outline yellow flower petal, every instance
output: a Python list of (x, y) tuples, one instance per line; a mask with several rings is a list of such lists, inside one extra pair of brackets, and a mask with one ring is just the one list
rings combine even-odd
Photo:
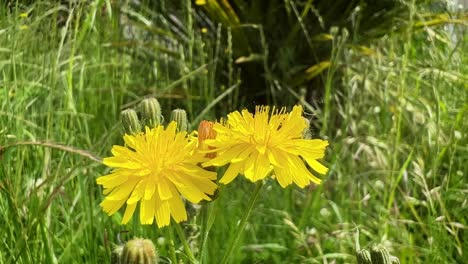
[(284, 167), (288, 166), (287, 160), (287, 155), (289, 154), (291, 154), (286, 151), (282, 151), (281, 149), (273, 148), (271, 148), (268, 156), (270, 162), (273, 166), (280, 167)]
[(110, 167), (116, 167), (129, 169), (138, 170), (142, 168), (141, 164), (140, 163), (129, 160), (123, 157), (110, 157), (108, 158), (104, 158), (102, 163)]
[(169, 202), (166, 201), (164, 202), (157, 203), (155, 215), (157, 222), (158, 227), (162, 227), (166, 226), (170, 224), (170, 206)]
[(323, 165), (317, 161), (315, 160), (309, 160), (308, 163), (312, 168), (312, 169), (321, 174), (326, 174), (328, 172), (328, 168)]
[(226, 164), (230, 162), (234, 159), (244, 150), (246, 146), (242, 144), (240, 145), (235, 146), (232, 148), (227, 150), (217, 157), (205, 163), (204, 162), (204, 166), (221, 166)]
[(244, 161), (247, 157), (251, 155), (255, 148), (255, 146), (251, 146), (247, 144), (241, 144), (240, 146), (244, 147), (243, 148), (243, 150), (239, 153), (237, 157), (231, 160), (231, 163), (234, 163)]
[(188, 200), (193, 203), (198, 203), (202, 200), (211, 200), (209, 197), (202, 192), (198, 191), (195, 188), (197, 187), (193, 184), (191, 184), (187, 186), (189, 187), (183, 188), (177, 186), (177, 190)]
[(293, 182), (288, 169), (281, 168), (279, 167), (275, 167), (274, 170), (276, 178), (281, 187), (285, 188)]
[(127, 135), (126, 133), (123, 138), (126, 145), (131, 148), (134, 149), (136, 149), (136, 136)]
[(115, 172), (108, 175), (97, 178), (96, 181), (99, 184), (104, 186), (104, 188), (113, 188), (120, 185), (128, 180), (128, 176), (126, 175), (122, 175), (121, 173)]
[[(117, 145), (114, 145), (111, 150), (111, 152), (115, 157), (124, 156), (122, 157), (134, 156), (135, 154), (135, 152), (125, 147)], [(124, 161), (126, 159), (125, 157)]]
[(128, 223), (132, 216), (133, 216), (135, 209), (137, 205), (136, 203), (130, 204), (127, 203), (126, 209), (122, 220), (121, 223), (124, 224)]
[(212, 180), (214, 180), (217, 178), (217, 174), (215, 172), (209, 171), (203, 169), (198, 166), (188, 164), (184, 164), (184, 166), (180, 168), (181, 171), (193, 177), (200, 178), (204, 178)]
[(125, 200), (113, 200), (105, 199), (102, 203), (101, 201), (101, 206), (105, 212), (111, 215), (118, 211), (122, 206), (125, 202)]
[(144, 199), (140, 201), (140, 220), (142, 224), (152, 224), (154, 220), (156, 203), (156, 195), (154, 195), (148, 200)]
[(123, 184), (117, 187), (108, 195), (106, 199), (111, 200), (123, 200), (127, 199), (138, 182), (137, 180), (133, 179), (134, 180), (129, 180)]
[(244, 167), (244, 173), (245, 177), (252, 181), (254, 181), (255, 167), (258, 154), (259, 153), (255, 151), (245, 160)]
[(104, 189), (103, 191), (103, 195), (107, 195), (112, 192), (115, 188), (107, 188), (109, 189)]
[(309, 179), (316, 184), (321, 184), (321, 181), (323, 181), (311, 173), (309, 174), (308, 175)]
[[(144, 196), (144, 200), (150, 200), (153, 196), (156, 190), (156, 186), (154, 182), (150, 181), (148, 181), (146, 185)], [(159, 184), (162, 184), (162, 182), (159, 182)]]
[(300, 187), (302, 188), (308, 185), (310, 181), (308, 175), (310, 173), (306, 168), (303, 162), (296, 156), (288, 155), (288, 161), (289, 167), (288, 169), (294, 182), (295, 183)]
[(232, 163), (228, 168), (225, 173), (223, 177), (220, 179), (220, 183), (227, 184), (231, 182), (240, 172), (243, 165), (242, 163)]
[(168, 200), (173, 197), (173, 195), (170, 188), (169, 188), (168, 184), (167, 184), (165, 179), (163, 179), (158, 185), (158, 191), (160, 199), (164, 201), (167, 200)]
[(138, 183), (133, 190), (132, 194), (131, 195), (127, 201), (127, 204), (132, 204), (136, 203), (141, 200), (144, 194), (146, 188), (146, 184), (148, 180), (143, 180), (139, 182)]
[(180, 198), (178, 197), (173, 197), (168, 201), (171, 209), (171, 214), (176, 222), (178, 223), (182, 221), (186, 221), (187, 219), (187, 215), (184, 204)]
[(272, 168), (268, 159), (265, 155), (261, 155), (259, 154), (257, 158), (255, 169), (255, 172), (253, 177), (253, 181), (257, 181), (263, 179), (268, 176)]
[[(207, 179), (193, 177), (193, 178), (190, 179), (190, 182), (194, 184), (197, 188), (198, 189), (202, 191), (202, 193), (207, 193), (205, 194), (213, 195), (217, 185), (213, 182), (211, 180), (207, 180)], [(203, 197), (206, 197), (206, 195), (203, 195)]]

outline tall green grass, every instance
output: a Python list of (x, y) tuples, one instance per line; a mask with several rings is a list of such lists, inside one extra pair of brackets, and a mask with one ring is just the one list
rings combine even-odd
[(329, 204), (324, 206), (336, 214), (334, 227), (329, 230), (354, 233), (356, 240), (348, 241), (350, 247), (359, 242), (360, 246), (367, 246), (371, 243), (384, 243), (405, 263), (462, 263), (466, 258), (466, 204), (467, 142), (466, 132), (468, 124), (465, 117), (467, 109), (466, 45), (462, 36), (466, 28), (456, 27), (454, 35), (440, 28), (413, 28), (403, 33), (392, 34), (367, 46), (364, 51), (358, 47), (345, 48), (339, 63), (345, 68), (340, 90), (330, 86), (329, 118), (323, 122), (332, 122), (326, 133), (337, 144), (333, 145), (333, 170), (326, 184), (330, 189), (324, 193)]
[[(75, 148), (68, 152), (45, 146), (18, 146), (6, 149), (0, 163), (0, 263), (104, 263), (109, 261), (111, 247), (120, 231), (130, 231), (121, 238), (143, 236), (156, 242), (161, 255), (168, 257), (171, 249), (169, 239), (177, 236), (170, 228), (158, 229), (154, 226), (140, 226), (137, 219), (127, 226), (119, 225), (121, 215), (108, 216), (100, 210), (101, 192), (94, 179), (108, 172), (107, 168), (75, 152), (81, 148), (102, 157), (107, 156), (112, 145), (122, 143), (119, 114), (122, 109), (133, 106), (146, 96), (155, 95), (162, 104), (164, 114), (177, 107), (186, 108), (195, 128), (201, 118), (213, 119), (244, 106), (251, 107), (255, 102), (244, 101), (239, 89), (239, 70), (234, 62), (230, 30), (216, 25), (205, 34), (197, 27), (191, 2), (182, 0), (178, 13), (170, 14), (163, 0), (155, 8), (139, 5), (118, 6), (109, 0), (75, 4), (39, 2), (27, 6), (17, 3), (0, 7), (0, 147), (22, 142), (51, 142)], [(466, 27), (455, 24), (451, 33), (444, 25), (430, 26), (420, 23), (434, 18), (420, 15), (424, 8), (408, 4), (407, 28), (402, 32), (387, 32), (383, 37), (367, 43), (357, 42), (344, 31), (333, 32), (331, 67), (322, 77), (323, 97), (307, 100), (299, 90), (290, 89), (287, 97), (277, 98), (279, 102), (299, 102), (305, 105), (314, 136), (327, 138), (331, 144), (326, 160), (331, 171), (323, 184), (302, 190), (295, 187), (281, 188), (273, 181), (268, 181), (262, 192), (232, 263), (353, 263), (355, 249), (381, 242), (404, 263), (463, 263), (467, 258), (466, 232), (468, 155), (467, 86)], [(209, 205), (215, 218), (207, 240), (205, 263), (217, 263), (223, 254), (228, 239), (246, 208), (246, 199), (255, 185), (240, 179), (221, 189), (219, 198)], [(183, 226), (196, 256), (200, 248), (200, 223), (207, 219), (195, 208), (189, 207), (191, 220)], [(186, 261), (181, 245), (175, 238), (177, 258)]]

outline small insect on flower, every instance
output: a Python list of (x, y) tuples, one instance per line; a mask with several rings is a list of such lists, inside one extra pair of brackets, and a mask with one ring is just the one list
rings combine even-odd
[(215, 192), (217, 185), (212, 181), (216, 179), (216, 173), (202, 169), (198, 164), (207, 160), (204, 153), (199, 153), (197, 145), (197, 139), (183, 131), (177, 132), (177, 122), (171, 122), (166, 129), (161, 125), (153, 129), (146, 127), (145, 131), (132, 135), (124, 135), (125, 146), (113, 146), (112, 151), (113, 156), (103, 159), (104, 164), (115, 169), (110, 174), (98, 178), (97, 183), (103, 186), (106, 197), (101, 204), (104, 211), (110, 215), (115, 213), (126, 203), (126, 208), (121, 224), (127, 223), (131, 218), (139, 201), (140, 205), (140, 223), (145, 224), (152, 224), (155, 218), (159, 228), (169, 225), (171, 216), (176, 222), (187, 221), (187, 214), (181, 195), (194, 204), (204, 200), (211, 200), (209, 196)]
[(230, 164), (219, 183), (227, 184), (236, 178), (238, 174), (242, 174), (253, 182), (263, 179), (272, 173), (283, 188), (294, 182), (302, 188), (312, 183), (320, 184), (321, 180), (311, 173), (306, 166), (305, 162), (315, 171), (324, 175), (328, 169), (316, 160), (323, 158), (328, 142), (320, 139), (305, 139), (304, 134), (307, 124), (302, 115), (303, 110), (301, 106), (294, 106), (291, 112), (287, 113), (285, 107), (279, 110), (274, 108), (271, 111), (269, 106), (257, 106), (254, 115), (246, 110), (236, 111), (228, 114), (226, 123), (217, 123), (212, 127), (217, 134), (215, 139), (206, 140), (205, 144), (213, 148), (217, 155), (215, 158), (203, 163), (203, 166), (221, 166)]

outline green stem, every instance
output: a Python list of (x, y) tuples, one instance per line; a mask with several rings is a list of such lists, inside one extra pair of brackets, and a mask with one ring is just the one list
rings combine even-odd
[(256, 187), (250, 199), (246, 213), (244, 214), (234, 235), (231, 239), (228, 248), (223, 257), (221, 264), (228, 264), (232, 256), (232, 254), (238, 243), (245, 227), (248, 219), (250, 215), (260, 192), (262, 185), (263, 187), (263, 183), (262, 181), (258, 181), (256, 185)]
[(173, 228), (172, 227), (168, 230), (169, 236), (169, 252), (170, 258), (172, 263), (178, 263), (177, 258), (175, 251), (175, 245), (173, 232)]
[(214, 220), (214, 215), (213, 204), (217, 201), (213, 201), (211, 202), (206, 204), (202, 207), (200, 215), (202, 224), (201, 227), (202, 235), (201, 239), (200, 258), (199, 256), (200, 263), (206, 263), (207, 254), (206, 253), (207, 244), (209, 233)]
[(191, 263), (196, 263), (195, 258), (191, 250), (184, 233), (179, 223), (175, 223), (175, 228), (180, 240), (181, 240), (182, 244), (183, 244), (184, 250)]
[(77, 148), (64, 145), (51, 142), (43, 141), (23, 141), (19, 142), (16, 142), (8, 145), (2, 146), (0, 144), (0, 159), (2, 158), (2, 154), (9, 148), (20, 146), (26, 146), (30, 145), (35, 146), (35, 145), (45, 147), (57, 149), (68, 152), (78, 154), (84, 157), (86, 157), (92, 160), (97, 162), (102, 163), (102, 158), (99, 157), (92, 153), (85, 150), (79, 149)]
[[(207, 250), (206, 250), (208, 242), (208, 238), (210, 231), (215, 219), (216, 214), (216, 210), (215, 204), (218, 199), (216, 199), (221, 193), (224, 186), (219, 186), (216, 194), (211, 198), (214, 199), (210, 202), (205, 202), (202, 207), (200, 214), (201, 224), (201, 235), (199, 255), (199, 260), (201, 264), (207, 263)], [(216, 172), (216, 170), (213, 166), (206, 169), (210, 171)]]

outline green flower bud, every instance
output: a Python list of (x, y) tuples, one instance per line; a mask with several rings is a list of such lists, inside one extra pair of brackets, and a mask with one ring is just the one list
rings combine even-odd
[(183, 131), (187, 131), (188, 127), (188, 123), (186, 111), (182, 109), (175, 109), (173, 110), (172, 110), (170, 118), (171, 121), (176, 121), (177, 123), (177, 125), (178, 131), (182, 132)]
[(162, 120), (161, 109), (160, 105), (157, 99), (155, 98), (147, 98), (143, 100), (142, 100), (138, 108), (143, 126), (147, 126), (151, 128), (153, 128), (161, 124)]
[(120, 264), (152, 264), (157, 263), (158, 257), (155, 246), (151, 241), (147, 239), (135, 238), (135, 239), (128, 241), (123, 248), (120, 259)]
[(391, 264), (400, 264), (400, 262), (398, 258), (394, 256), (390, 256)]
[(380, 246), (373, 246), (371, 249), (371, 254), (372, 264), (391, 264), (390, 255), (389, 253), (384, 247)]
[(111, 264), (121, 264), (121, 258), (124, 246), (122, 245), (117, 245), (112, 252), (111, 257)]
[(125, 133), (131, 135), (141, 132), (141, 127), (136, 111), (132, 109), (126, 109), (121, 112), (121, 118), (122, 124), (125, 130)]
[(366, 249), (362, 249), (356, 252), (357, 262), (359, 264), (372, 264), (371, 256), (369, 251)]

